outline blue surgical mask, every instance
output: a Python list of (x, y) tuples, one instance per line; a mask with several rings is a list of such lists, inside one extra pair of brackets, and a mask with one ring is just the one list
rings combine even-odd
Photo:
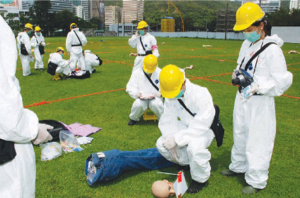
[(38, 37), (39, 35), (40, 37), (41, 33), (37, 33), (36, 33)]
[(260, 39), (261, 35), (262, 34), (257, 34), (257, 31), (252, 31), (254, 32), (243, 32), (244, 36), (247, 40), (251, 42), (255, 42)]
[(63, 54), (60, 55), (63, 57)]
[(28, 31), (27, 35), (28, 34), (29, 36), (32, 32), (32, 31), (33, 30)]
[(139, 30), (139, 34), (142, 35), (146, 34), (145, 33), (145, 31), (143, 30)]
[(182, 91), (181, 89), (179, 93), (175, 98), (177, 99), (181, 97), (184, 93), (183, 89)]

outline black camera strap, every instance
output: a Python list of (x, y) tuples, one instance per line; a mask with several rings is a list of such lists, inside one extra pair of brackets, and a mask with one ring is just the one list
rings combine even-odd
[(78, 36), (76, 32), (74, 30), (74, 32), (78, 39), (80, 43), (79, 45), (71, 45), (74, 46), (82, 46), (82, 43)]
[(179, 102), (190, 115), (194, 117), (196, 114), (197, 113), (192, 113), (190, 110), (190, 108), (189, 110), (181, 99), (177, 99)]
[[(246, 72), (249, 67), (252, 61), (262, 52), (269, 46), (272, 44), (278, 45), (274, 42), (270, 42), (266, 44), (259, 49), (249, 60), (246, 64), (245, 66), (245, 70)], [(243, 64), (245, 57), (244, 57), (240, 65), (240, 69)]]
[(149, 81), (156, 90), (159, 91), (159, 89), (153, 82), (149, 76), (143, 71), (143, 72)]
[(146, 54), (146, 50), (143, 44), (142, 40), (142, 36), (140, 36), (140, 42), (142, 46), (142, 47)]

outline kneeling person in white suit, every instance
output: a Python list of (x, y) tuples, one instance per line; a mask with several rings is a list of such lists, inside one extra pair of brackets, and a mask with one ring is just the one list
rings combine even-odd
[(128, 125), (133, 125), (140, 120), (140, 118), (145, 111), (146, 111), (148, 107), (154, 112), (159, 120), (163, 110), (163, 103), (161, 95), (159, 91), (159, 82), (158, 78), (161, 70), (158, 66), (157, 68), (158, 62), (156, 56), (152, 55), (146, 56), (143, 62), (143, 68), (138, 69), (133, 72), (129, 81), (126, 87), (126, 91), (128, 92), (131, 97), (135, 99), (135, 101), (132, 106), (131, 112), (129, 116), (130, 118)]
[[(189, 165), (192, 179), (192, 181), (186, 193), (197, 193), (206, 185), (209, 178), (211, 169), (209, 161), (211, 158), (211, 154), (208, 148), (215, 136), (211, 128), (215, 113), (213, 102), (211, 95), (207, 89), (198, 85), (192, 83), (187, 79), (186, 79), (183, 71), (174, 65), (167, 65), (162, 69), (159, 78), (161, 95), (165, 97), (164, 110), (158, 125), (162, 135), (157, 141), (156, 145), (160, 153), (167, 159), (182, 166)], [(194, 115), (193, 117), (183, 106), (184, 104)]]
[(49, 68), (49, 64), (52, 63), (57, 65), (57, 67), (55, 71), (55, 75), (54, 75), (52, 80), (59, 80), (61, 79), (60, 74), (62, 73), (64, 78), (63, 79), (67, 76), (69, 76), (71, 71), (69, 66), (70, 62), (71, 61), (63, 59), (64, 49), (65, 48), (59, 47), (58, 47), (55, 53), (51, 53), (49, 58), (48, 65)]

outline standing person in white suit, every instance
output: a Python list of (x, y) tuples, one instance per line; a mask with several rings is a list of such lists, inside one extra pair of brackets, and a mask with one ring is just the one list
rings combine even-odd
[(147, 32), (148, 26), (148, 24), (144, 21), (140, 21), (138, 24), (136, 33), (128, 40), (129, 45), (133, 48), (137, 48), (137, 54), (132, 53), (129, 55), (134, 56), (136, 56), (134, 63), (133, 71), (139, 68), (143, 67), (143, 58), (149, 54), (152, 54), (158, 58), (159, 57), (159, 53), (156, 39), (154, 36)]
[(82, 73), (85, 73), (86, 67), (85, 69), (85, 64), (84, 57), (82, 53), (82, 46), (86, 45), (87, 44), (87, 40), (84, 34), (80, 31), (79, 30), (78, 26), (74, 23), (73, 22), (70, 26), (70, 31), (67, 36), (66, 43), (66, 48), (68, 52), (70, 55), (70, 68), (72, 72), (75, 70), (76, 65), (77, 61), (80, 63)]
[[(276, 125), (275, 104), (274, 97), (282, 95), (291, 85), (293, 77), (291, 73), (287, 70), (286, 62), (282, 51), (280, 47), (283, 45), (283, 41), (276, 35), (270, 36), (271, 26), (264, 18), (265, 14), (257, 4), (249, 2), (244, 4), (237, 10), (236, 17), (236, 23), (233, 29), (236, 31), (243, 31), (244, 35), (246, 39), (243, 43), (239, 53), (237, 70), (232, 74), (233, 82), (238, 82), (240, 78), (239, 71), (245, 70), (252, 79), (253, 82), (249, 85), (243, 86), (243, 83), (237, 83), (240, 87), (236, 95), (233, 116), (233, 135), (234, 143), (231, 153), (231, 163), (228, 170), (221, 171), (221, 175), (232, 176), (245, 173), (245, 178), (247, 185), (242, 190), (242, 194), (253, 194), (266, 187), (267, 183), (270, 162), (274, 146), (276, 131)], [(261, 49), (265, 49), (256, 56)]]
[[(17, 51), (13, 32), (0, 15), (0, 26), (2, 31), (0, 33), (0, 109), (0, 151), (1, 155), (0, 172), (0, 197), (23, 198), (31, 198), (35, 197), (35, 184), (36, 174), (35, 153), (31, 141), (37, 144), (51, 140), (52, 136), (48, 133), (47, 129), (51, 129), (50, 125), (39, 124), (38, 118), (34, 112), (23, 108), (22, 97), (20, 93), (20, 89), (18, 80), (15, 76), (17, 56)], [(13, 142), (16, 155), (9, 159), (3, 161), (3, 154), (6, 155), (7, 143), (9, 142)], [(6, 148), (1, 147), (6, 144)]]
[(161, 69), (158, 66), (158, 62), (156, 56), (151, 54), (146, 56), (143, 62), (143, 68), (139, 68), (134, 71), (133, 72), (127, 85), (126, 90), (129, 94), (135, 100), (132, 106), (131, 112), (129, 116), (130, 118), (128, 125), (132, 126), (138, 122), (143, 113), (147, 110), (148, 107), (154, 112), (159, 120), (161, 115), (163, 112), (163, 103), (161, 95), (159, 91), (159, 80), (158, 80)]
[(22, 65), (23, 72), (23, 76), (28, 76), (31, 74), (30, 67), (30, 59), (32, 58), (31, 43), (29, 35), (30, 35), (33, 33), (33, 29), (32, 24), (28, 23), (23, 27), (25, 28), (24, 32), (20, 32), (17, 37), (18, 48), (21, 61)]
[[(198, 85), (191, 83), (185, 76), (184, 72), (175, 65), (168, 65), (162, 68), (159, 78), (161, 95), (165, 98), (164, 106), (164, 110), (158, 125), (162, 135), (156, 142), (156, 146), (161, 154), (168, 160), (183, 166), (189, 165), (192, 181), (186, 193), (198, 193), (203, 187), (207, 185), (207, 181), (210, 176), (211, 167), (209, 161), (211, 158), (211, 154), (208, 148), (215, 136), (211, 128), (215, 114), (215, 109), (211, 95), (207, 89)], [(193, 117), (184, 107), (185, 105), (194, 115)]]
[(36, 26), (34, 35), (31, 39), (31, 46), (34, 48), (35, 62), (34, 68), (37, 70), (43, 71), (44, 69), (43, 57), (45, 53), (44, 50), (45, 42), (44, 37), (41, 32), (41, 28), (38, 26)]

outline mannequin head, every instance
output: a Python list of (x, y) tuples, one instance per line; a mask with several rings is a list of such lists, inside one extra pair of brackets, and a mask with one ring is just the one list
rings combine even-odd
[(164, 198), (171, 197), (175, 195), (175, 191), (174, 188), (173, 183), (168, 181), (169, 180), (158, 180), (160, 181), (155, 181), (152, 185), (152, 193), (155, 197), (160, 198)]

